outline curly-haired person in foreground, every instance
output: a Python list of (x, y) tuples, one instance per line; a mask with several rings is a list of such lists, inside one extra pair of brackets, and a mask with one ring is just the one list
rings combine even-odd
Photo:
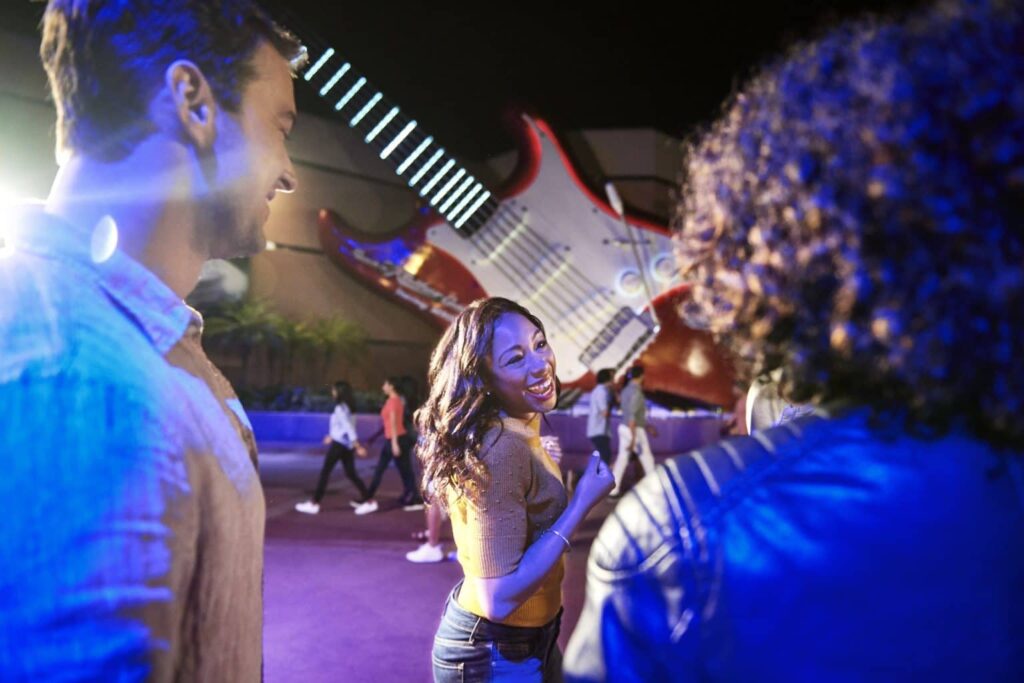
[(556, 361), (541, 321), (520, 305), (504, 298), (489, 298), (470, 304), (448, 328), (431, 356), (429, 397), (416, 414), (420, 437), (419, 452), (424, 468), (425, 490), (448, 508), (464, 576), (448, 597), (433, 646), (434, 681), (477, 681), (558, 682), (562, 676), (561, 655), (557, 641), (562, 610), (563, 557), (574, 531), (592, 507), (609, 493), (614, 481), (601, 457), (592, 457), (568, 501), (559, 468), (541, 444), (540, 417), (555, 407), (557, 395)]
[(942, 3), (900, 19), (852, 22), (768, 65), (728, 103), (722, 116), (689, 150), (677, 223), (680, 260), (694, 287), (688, 314), (727, 342), (747, 379), (778, 370), (783, 399), (813, 405), (822, 413), (673, 459), (626, 496), (602, 529), (590, 557), (586, 607), (566, 652), (568, 680), (686, 681), (1024, 680), (1024, 423), (1021, 419), (1024, 365), (1018, 357), (1024, 333), (1024, 22), (1019, 2)]

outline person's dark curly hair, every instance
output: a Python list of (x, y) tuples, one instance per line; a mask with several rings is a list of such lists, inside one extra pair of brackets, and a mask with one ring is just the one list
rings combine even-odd
[(704, 324), (728, 345), (746, 379), (781, 367), (783, 396), (793, 402), (851, 401), (872, 406), (879, 412), (905, 412), (911, 424), (936, 433), (962, 418), (972, 432), (995, 444), (1024, 446), (1024, 364), (1017, 356), (1024, 346), (1024, 23), (1020, 3), (991, 1), (944, 3), (889, 25), (871, 19), (842, 26), (815, 42), (798, 46), (783, 59), (766, 67), (727, 103), (723, 116), (688, 149), (675, 225), (680, 262), (693, 284), (692, 298), (684, 313), (692, 324)]
[[(415, 415), (419, 435), (418, 454), (423, 465), (423, 487), (429, 500), (437, 500), (447, 506), (449, 491), (473, 501), (489, 482), (488, 470), (480, 458), (484, 437), (489, 429), (500, 422), (501, 405), (489, 392), (491, 377), (490, 360), (495, 326), (501, 317), (508, 314), (522, 315), (544, 333), (544, 324), (523, 306), (505, 298), (493, 297), (473, 302), (450, 324), (432, 354), (429, 371), (429, 395)], [(556, 377), (556, 394), (559, 385)]]
[(278, 25), (252, 0), (49, 0), (43, 19), (40, 52), (57, 112), (57, 150), (61, 154), (74, 149), (102, 159), (120, 159), (153, 130), (147, 110), (163, 79), (166, 68), (180, 58), (194, 62), (206, 76), (220, 105), (232, 113), (239, 109), (243, 86), (254, 77), (251, 59), (261, 41), (266, 41), (296, 68), (305, 60), (305, 51), (296, 38)]

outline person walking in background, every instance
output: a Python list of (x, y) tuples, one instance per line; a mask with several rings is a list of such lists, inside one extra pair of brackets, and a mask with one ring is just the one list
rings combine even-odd
[(311, 500), (298, 503), (295, 507), (300, 513), (317, 514), (320, 510), (320, 504), (325, 494), (331, 473), (338, 462), (342, 463), (346, 477), (357, 489), (359, 496), (351, 505), (356, 506), (366, 501), (369, 497), (368, 489), (356, 471), (354, 457), (366, 457), (366, 450), (358, 440), (351, 406), (353, 402), (351, 386), (346, 381), (337, 381), (332, 388), (332, 396), (335, 402), (335, 407), (329, 421), (329, 432), (324, 439), (324, 443), (329, 445), (320, 474), (314, 495)]
[(627, 382), (621, 393), (621, 420), (618, 430), (619, 446), (613, 469), (613, 473), (616, 484), (611, 496), (618, 496), (623, 492), (622, 481), (633, 453), (639, 458), (645, 474), (652, 472), (656, 466), (648, 439), (647, 408), (646, 399), (642, 389), (644, 370), (642, 366), (635, 366), (628, 371)]
[(610, 438), (611, 428), (610, 414), (614, 401), (613, 388), (614, 370), (610, 368), (605, 368), (597, 371), (596, 380), (597, 384), (590, 394), (587, 425), (587, 436), (595, 449), (606, 464), (611, 465), (611, 442)]
[(423, 542), (417, 549), (406, 553), (406, 559), (414, 563), (435, 563), (447, 559), (441, 539), (441, 529), (444, 521), (447, 517), (447, 512), (444, 506), (435, 501), (425, 506), (425, 517), (426, 529), (415, 534), (414, 538)]
[(369, 514), (378, 510), (379, 506), (375, 496), (389, 463), (394, 459), (399, 470), (403, 486), (403, 493), (400, 498), (400, 502), (403, 506), (412, 505), (419, 499), (411, 461), (415, 438), (406, 430), (404, 417), (406, 403), (401, 394), (399, 389), (403, 384), (398, 377), (389, 377), (381, 386), (386, 398), (380, 413), (381, 417), (384, 441), (373, 477), (368, 488), (366, 500), (355, 508), (356, 515)]
[(450, 593), (433, 645), (434, 681), (559, 681), (561, 676), (561, 656), (557, 644), (562, 604), (563, 559), (573, 533), (592, 507), (607, 495), (614, 483), (606, 465), (594, 456), (568, 501), (559, 468), (541, 446), (540, 417), (554, 408), (557, 400), (556, 360), (546, 340), (543, 324), (525, 308), (505, 298), (492, 298), (471, 303), (447, 329), (431, 357), (429, 398), (417, 414), (425, 479), (432, 504), (447, 505), (450, 516), (464, 578)]

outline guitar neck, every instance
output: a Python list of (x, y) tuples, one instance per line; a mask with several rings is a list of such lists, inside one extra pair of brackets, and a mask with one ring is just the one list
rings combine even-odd
[(463, 235), (472, 235), (484, 226), (499, 206), (491, 192), (451, 155), (413, 118), (390, 100), (332, 46), (315, 33), (302, 26), (300, 20), (291, 13), (287, 13), (285, 24), (307, 48), (309, 58), (299, 77), (329, 103), (335, 114), (359, 135), (361, 139), (440, 215)]

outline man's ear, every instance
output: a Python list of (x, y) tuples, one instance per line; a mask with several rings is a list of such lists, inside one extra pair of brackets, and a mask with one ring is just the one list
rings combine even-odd
[(208, 150), (212, 148), (216, 135), (216, 122), (217, 104), (210, 84), (198, 66), (193, 62), (186, 60), (177, 60), (168, 67), (165, 74), (166, 86), (173, 104), (174, 115), (182, 135), (193, 145), (202, 150)]

